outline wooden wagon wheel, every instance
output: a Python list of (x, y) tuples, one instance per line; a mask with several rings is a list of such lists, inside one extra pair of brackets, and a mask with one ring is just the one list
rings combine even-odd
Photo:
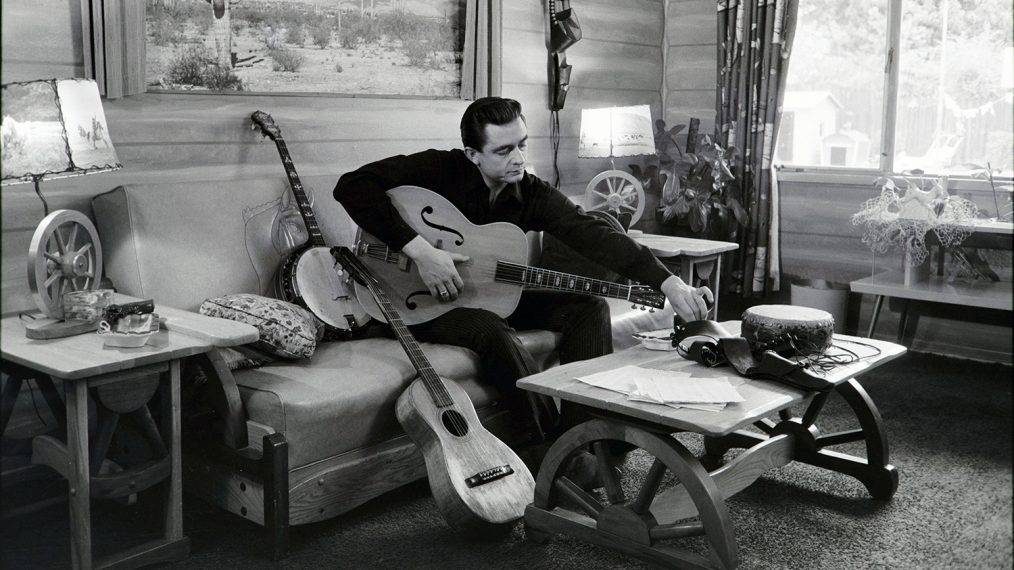
[[(722, 493), (689, 450), (669, 434), (652, 432), (632, 426), (598, 420), (593, 420), (572, 428), (553, 444), (543, 463), (537, 479), (534, 503), (525, 511), (526, 534), (535, 541), (547, 541), (551, 533), (559, 532), (576, 536), (583, 540), (625, 552), (656, 563), (691, 568), (734, 568), (739, 560), (731, 522)], [(604, 484), (605, 499), (578, 486), (566, 476), (563, 468), (573, 453), (590, 448), (598, 459), (598, 473)], [(609, 441), (627, 442), (647, 452), (655, 458), (646, 474), (618, 474), (608, 461), (607, 446)], [(705, 535), (710, 551), (707, 557), (671, 546), (662, 541)], [(679, 479), (677, 486), (658, 493), (667, 474)], [(639, 489), (630, 498), (623, 487)]]
[(585, 200), (584, 206), (586, 210), (603, 210), (614, 214), (619, 218), (619, 214), (626, 213), (631, 215), (630, 227), (639, 221), (644, 210), (645, 195), (641, 183), (632, 175), (621, 170), (607, 170), (594, 177), (586, 187)]
[(33, 299), (44, 315), (58, 319), (63, 317), (62, 297), (65, 292), (96, 289), (102, 277), (102, 255), (98, 233), (91, 221), (82, 213), (75, 210), (61, 209), (48, 214), (37, 228), (30, 243), (28, 258), (28, 280)]

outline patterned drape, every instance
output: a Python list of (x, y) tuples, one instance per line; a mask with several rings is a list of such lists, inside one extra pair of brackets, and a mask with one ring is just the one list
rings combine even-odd
[(738, 265), (729, 275), (739, 282), (732, 287), (746, 296), (762, 295), (779, 287), (777, 216), (777, 195), (771, 168), (771, 158), (775, 148), (785, 76), (799, 0), (718, 0), (718, 77), (718, 112), (716, 120), (720, 142), (725, 148), (734, 147), (739, 151), (732, 168), (742, 194), (742, 203), (750, 214), (749, 226), (740, 229), (737, 237), (740, 247), (735, 258)]

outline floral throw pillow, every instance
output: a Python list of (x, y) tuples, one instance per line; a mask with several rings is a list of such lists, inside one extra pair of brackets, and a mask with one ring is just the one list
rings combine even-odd
[(198, 311), (204, 315), (232, 320), (252, 325), (259, 330), (259, 339), (253, 346), (270, 354), (293, 359), (311, 357), (315, 351), (320, 328), (314, 316), (308, 310), (288, 302), (253, 294), (235, 294), (204, 300)]

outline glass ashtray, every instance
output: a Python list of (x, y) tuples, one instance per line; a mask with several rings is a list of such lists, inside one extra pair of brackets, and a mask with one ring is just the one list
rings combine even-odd
[(103, 339), (104, 346), (109, 347), (113, 347), (134, 348), (144, 346), (148, 341), (158, 331), (152, 331), (144, 333), (125, 333), (105, 332), (99, 331), (98, 333)]
[(129, 318), (120, 319), (113, 328), (106, 320), (100, 321), (97, 333), (103, 338), (104, 347), (113, 347), (134, 348), (144, 346), (152, 336), (159, 332), (160, 322), (157, 314), (150, 313), (143, 315), (130, 315)]

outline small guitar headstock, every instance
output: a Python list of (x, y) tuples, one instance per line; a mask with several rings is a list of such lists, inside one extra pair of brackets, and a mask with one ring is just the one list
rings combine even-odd
[(281, 132), (279, 127), (277, 127), (272, 117), (268, 114), (258, 110), (251, 115), (251, 118), (255, 125), (259, 127), (263, 135), (274, 140), (281, 140)]
[(649, 287), (640, 285), (631, 286), (629, 300), (634, 303), (658, 309), (664, 308), (666, 299), (664, 294)]

